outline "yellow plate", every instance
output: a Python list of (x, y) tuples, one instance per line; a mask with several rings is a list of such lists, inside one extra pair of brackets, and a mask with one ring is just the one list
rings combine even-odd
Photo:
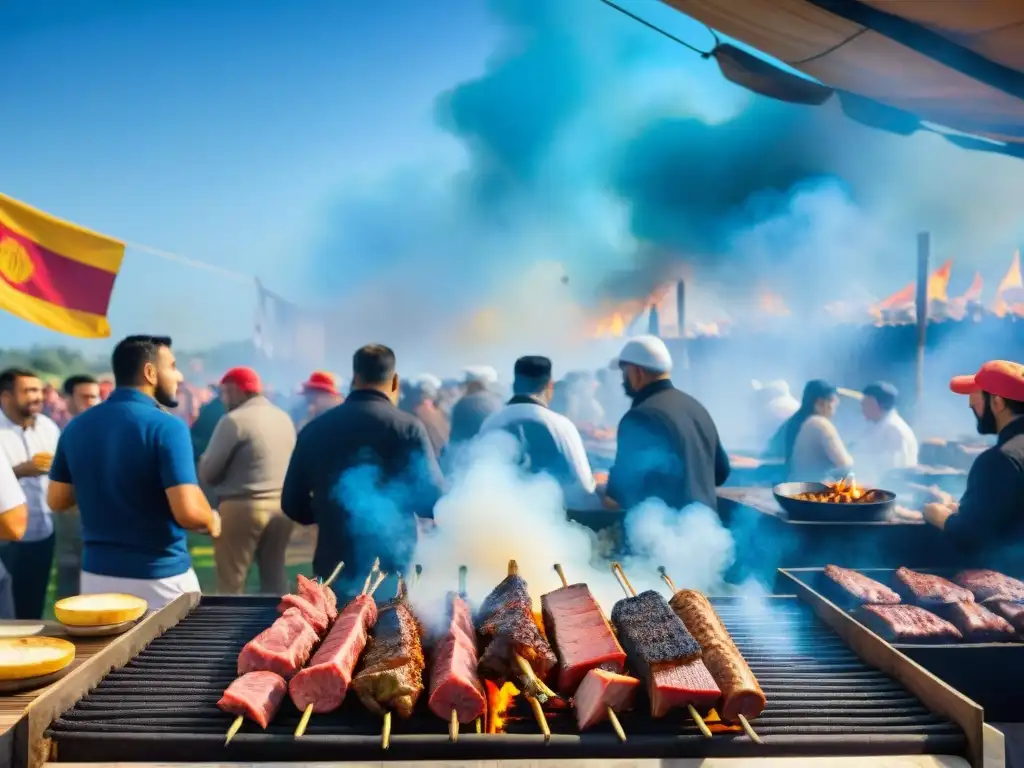
[(0, 680), (16, 680), (52, 674), (67, 667), (75, 658), (75, 646), (70, 642), (59, 638), (47, 637), (23, 637), (21, 638), (0, 638)]
[(62, 623), (69, 626), (107, 626), (136, 620), (146, 613), (148, 606), (146, 601), (138, 597), (125, 594), (109, 593), (111, 594), (87, 594), (74, 596), (57, 601), (54, 606), (54, 612), (57, 619)]

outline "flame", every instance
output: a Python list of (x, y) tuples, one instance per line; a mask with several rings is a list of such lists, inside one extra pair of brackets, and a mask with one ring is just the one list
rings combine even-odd
[(504, 733), (507, 712), (514, 699), (521, 692), (511, 683), (506, 683), (499, 689), (495, 683), (487, 680), (485, 684), (487, 695), (487, 723), (486, 734)]
[[(927, 302), (937, 301), (944, 303), (948, 301), (948, 288), (953, 260), (949, 258), (942, 266), (937, 269), (929, 276), (926, 289)], [(916, 282), (912, 282), (875, 306), (877, 310), (894, 310), (913, 306), (916, 299)]]
[(995, 302), (993, 306), (993, 313), (1000, 317), (1004, 317), (1007, 313), (1024, 314), (1021, 295), (1024, 290), (1024, 281), (1022, 277), (1020, 261), (1020, 254), (1019, 249), (1014, 255), (1010, 268), (998, 286)]

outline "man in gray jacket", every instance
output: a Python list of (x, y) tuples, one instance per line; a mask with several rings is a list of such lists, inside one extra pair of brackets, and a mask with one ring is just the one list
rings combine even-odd
[(221, 380), (220, 396), (228, 412), (218, 423), (208, 445), (199, 462), (199, 476), (204, 485), (211, 486), (218, 499), (222, 523), (221, 537), (214, 542), (218, 592), (225, 594), (240, 594), (244, 592), (249, 569), (254, 559), (258, 563), (261, 592), (280, 595), (287, 592), (285, 557), (294, 524), (281, 511), (281, 490), (296, 440), (296, 431), (290, 416), (263, 396), (260, 378), (251, 368), (233, 368)]

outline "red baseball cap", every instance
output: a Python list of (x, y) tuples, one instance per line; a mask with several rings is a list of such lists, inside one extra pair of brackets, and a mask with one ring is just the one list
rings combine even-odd
[(222, 377), (221, 382), (222, 385), (230, 383), (238, 387), (243, 393), (252, 394), (259, 394), (262, 390), (262, 386), (261, 381), (258, 375), (253, 369), (246, 367), (236, 367), (231, 369)]
[(323, 392), (335, 396), (339, 395), (335, 379), (333, 375), (327, 372), (321, 371), (314, 371), (306, 382), (302, 386), (303, 392), (312, 392), (310, 391)]
[(957, 394), (968, 395), (976, 391), (981, 391), (1015, 401), (1024, 401), (1024, 365), (1004, 360), (996, 360), (984, 363), (975, 375), (955, 376), (950, 382), (950, 389)]

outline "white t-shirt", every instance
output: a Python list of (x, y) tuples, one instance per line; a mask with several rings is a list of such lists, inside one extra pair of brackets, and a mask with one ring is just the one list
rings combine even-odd
[(856, 462), (858, 478), (872, 486), (880, 482), (886, 473), (893, 469), (911, 467), (917, 465), (919, 448), (918, 441), (911, 428), (894, 409), (882, 417), (879, 421), (869, 423), (863, 434), (852, 446)]
[(21, 505), (26, 504), (26, 496), (16, 476), (10, 463), (0, 458), (0, 514), (5, 513)]
[[(11, 421), (0, 411), (0, 449), (12, 467), (29, 461), (33, 455), (40, 453), (55, 454), (61, 430), (50, 418), (42, 414), (37, 415), (33, 426), (26, 430)], [(22, 478), (19, 482), (26, 498), (28, 510), (28, 526), (22, 541), (37, 541), (45, 539), (53, 534), (52, 513), (46, 502), (49, 477), (45, 474), (39, 477)]]
[(789, 480), (801, 482), (821, 482), (834, 473), (849, 470), (853, 465), (853, 461), (832, 421), (820, 415), (813, 415), (803, 423), (795, 441), (790, 461)]

